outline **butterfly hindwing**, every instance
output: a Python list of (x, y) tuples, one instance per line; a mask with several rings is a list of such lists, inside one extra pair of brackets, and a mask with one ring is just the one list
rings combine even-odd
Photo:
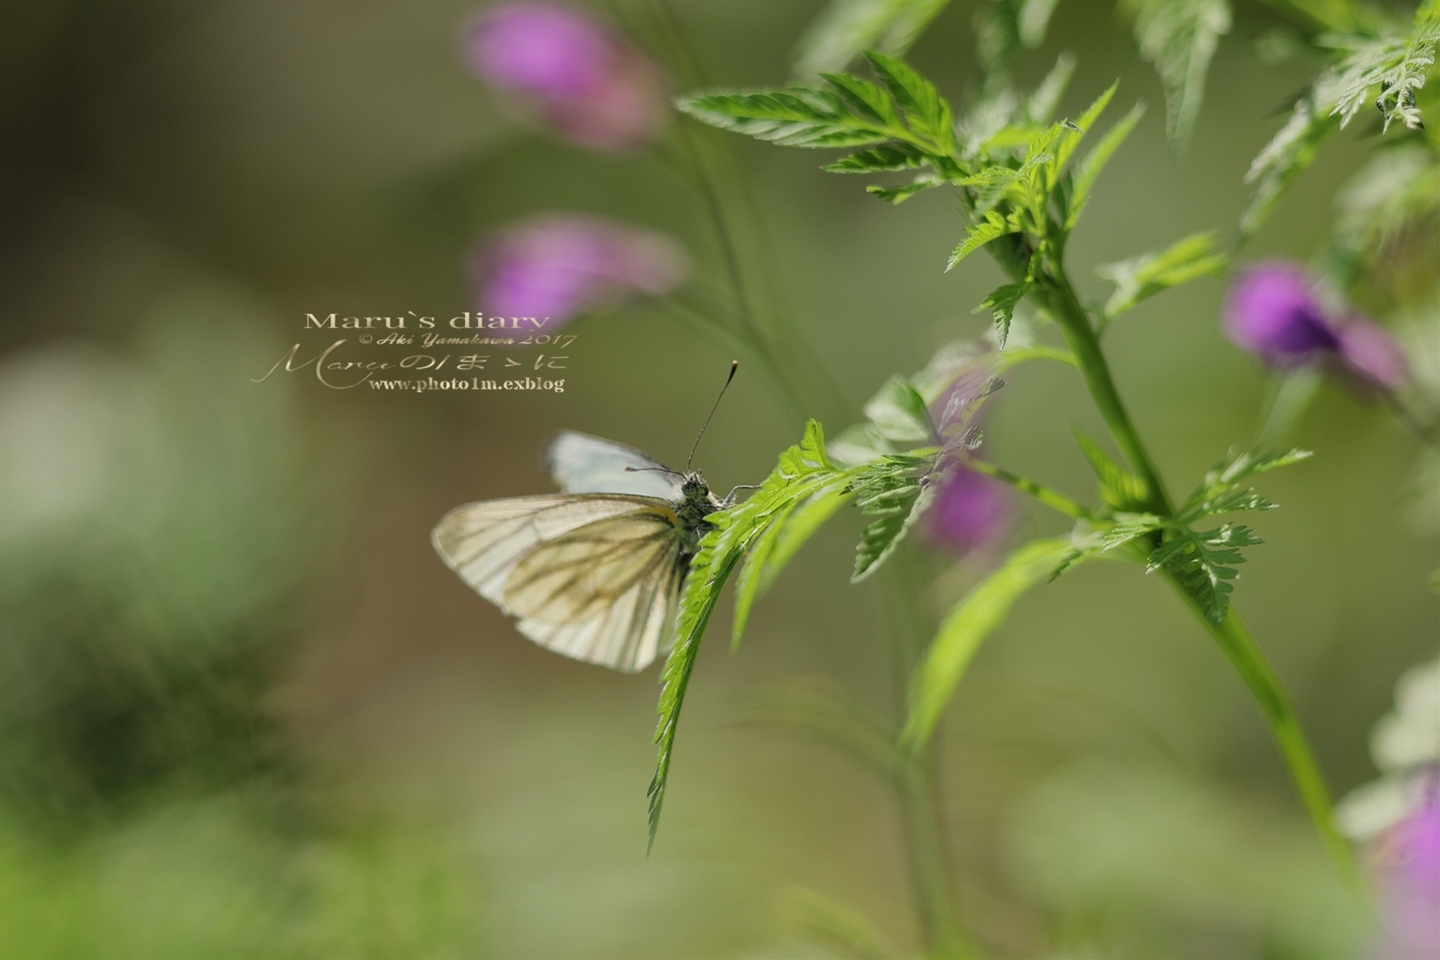
[(519, 620), (518, 627), (528, 638), (561, 654), (627, 671), (637, 671), (650, 664), (671, 636), (675, 605), (683, 573), (679, 519), (665, 501), (643, 496), (619, 494), (558, 494), (478, 502), (457, 508), (440, 520), (432, 536), (438, 553), (476, 591)]

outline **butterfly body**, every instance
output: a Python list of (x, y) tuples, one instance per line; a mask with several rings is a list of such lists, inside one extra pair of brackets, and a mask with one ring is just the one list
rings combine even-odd
[(534, 642), (567, 656), (629, 672), (641, 670), (672, 645), (680, 591), (701, 538), (712, 528), (708, 516), (727, 505), (711, 493), (701, 473), (676, 473), (634, 448), (567, 430), (550, 443), (546, 462), (563, 493), (476, 502), (453, 509), (435, 527), (431, 538), (438, 553), (475, 591), (518, 620), (517, 629)]

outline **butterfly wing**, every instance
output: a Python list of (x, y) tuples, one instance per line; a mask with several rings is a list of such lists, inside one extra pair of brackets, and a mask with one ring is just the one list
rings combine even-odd
[(567, 656), (629, 672), (645, 669), (671, 641), (679, 588), (685, 572), (681, 556), (680, 520), (666, 502), (638, 495), (558, 494), (472, 503), (453, 510), (438, 523), (431, 537), (440, 556), (476, 591), (519, 620), (517, 628), (532, 641)]
[(652, 497), (673, 502), (680, 500), (683, 477), (637, 449), (574, 431), (563, 431), (555, 436), (548, 446), (546, 458), (547, 466), (557, 484), (567, 493), (621, 493)]

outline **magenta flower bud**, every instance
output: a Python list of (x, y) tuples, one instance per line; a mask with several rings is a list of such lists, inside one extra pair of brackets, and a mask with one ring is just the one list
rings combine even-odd
[(963, 554), (999, 544), (1009, 534), (1013, 512), (1013, 504), (1008, 490), (1002, 483), (957, 463), (939, 481), (939, 487), (935, 497), (925, 514), (926, 530), (932, 542)]
[(592, 149), (615, 152), (633, 149), (655, 140), (668, 118), (669, 104), (663, 76), (653, 61), (586, 11), (563, 3), (521, 1), (489, 7), (466, 29), (463, 54), (470, 71), (489, 84), (517, 95), (545, 124), (566, 139)]
[(503, 229), (482, 242), (471, 255), (471, 273), (478, 309), (488, 316), (549, 318), (548, 332), (580, 314), (611, 305), (635, 293), (658, 297), (670, 293), (684, 281), (688, 264), (684, 248), (670, 236), (594, 216), (574, 214), (548, 214)]
[(1375, 955), (1388, 958), (1431, 958), (1440, 956), (1440, 797), (1432, 796), (1422, 808), (1392, 828), (1386, 836), (1380, 854), (1378, 889), (1380, 904), (1381, 936)]
[(1297, 265), (1273, 262), (1255, 267), (1243, 273), (1232, 287), (1225, 305), (1224, 328), (1228, 337), (1241, 348), (1257, 354), (1274, 367), (1292, 367), (1317, 359), (1319, 355), (1335, 351), (1340, 346), (1337, 334), (1305, 273)]
[(1404, 351), (1387, 330), (1371, 321), (1356, 317), (1338, 330), (1339, 355), (1345, 371), (1366, 386), (1393, 393), (1404, 385), (1410, 375)]

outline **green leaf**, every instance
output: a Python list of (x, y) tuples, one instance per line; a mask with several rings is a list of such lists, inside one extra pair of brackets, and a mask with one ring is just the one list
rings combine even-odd
[(1223, 272), (1228, 264), (1227, 257), (1213, 252), (1213, 235), (1206, 233), (1198, 233), (1182, 239), (1163, 251), (1146, 254), (1097, 268), (1097, 274), (1116, 283), (1116, 289), (1105, 305), (1104, 314), (1107, 322), (1149, 297), (1202, 276)]
[(946, 271), (952, 269), (967, 256), (992, 241), (1009, 233), (1015, 232), (1007, 223), (1005, 218), (992, 211), (985, 215), (984, 219), (977, 223), (952, 253), (946, 265)]
[(1440, 42), (1440, 2), (1425, 0), (1417, 9), (1413, 24), (1407, 33), (1383, 32), (1379, 37), (1354, 34), (1328, 37), (1328, 44), (1344, 55), (1336, 65), (1318, 78), (1314, 87), (1317, 104), (1331, 115), (1339, 117), (1341, 127), (1345, 126), (1371, 98), (1374, 88), (1380, 87), (1374, 102), (1382, 115), (1386, 131), (1392, 120), (1398, 119), (1410, 129), (1420, 129), (1423, 124), (1420, 112), (1416, 105), (1416, 95), (1425, 84), (1435, 63), (1437, 46)]
[(1067, 230), (1073, 229), (1083, 211), (1094, 185), (1103, 169), (1111, 157), (1132, 131), (1144, 113), (1144, 106), (1137, 103), (1128, 114), (1113, 126), (1077, 165), (1065, 224)]
[(1253, 161), (1245, 177), (1245, 183), (1256, 183), (1256, 192), (1240, 219), (1239, 229), (1242, 238), (1253, 236), (1270, 214), (1283, 193), (1305, 168), (1313, 163), (1324, 140), (1340, 127), (1338, 118), (1317, 110), (1312, 97), (1308, 95), (1296, 103), (1290, 118)]
[(951, 108), (932, 83), (902, 61), (876, 51), (867, 51), (865, 56), (904, 114), (912, 130), (923, 135), (940, 147), (953, 146), (954, 138)]
[(659, 720), (654, 740), (658, 746), (657, 768), (647, 791), (649, 828), (647, 849), (653, 846), (666, 793), (680, 713), (703, 635), (720, 597), (724, 584), (740, 559), (740, 551), (721, 549), (724, 527), (717, 527), (702, 539), (691, 565), (681, 599), (676, 641), (661, 672), (661, 694), (657, 710)]
[(1002, 623), (1012, 606), (1023, 592), (1046, 579), (1073, 552), (1069, 537), (1033, 541), (1012, 553), (1003, 565), (980, 582), (950, 610), (916, 671), (910, 686), (908, 718), (900, 737), (901, 748), (915, 753), (927, 742), (975, 653), (985, 638)]
[[(711, 531), (702, 538), (690, 568), (680, 602), (676, 639), (661, 674), (662, 689), (657, 712), (660, 717), (655, 736), (658, 750), (657, 769), (649, 788), (649, 842), (653, 845), (666, 792), (679, 717), (700, 643), (727, 580), (744, 558), (770, 533), (772, 527), (795, 513), (798, 506), (841, 475), (826, 454), (823, 431), (818, 422), (810, 420), (800, 443), (782, 452), (775, 467), (760, 488), (742, 504), (710, 514)], [(747, 588), (746, 614), (757, 593), (767, 560), (778, 548), (778, 537), (770, 542)]]
[(1230, 30), (1232, 19), (1227, 0), (1124, 0), (1122, 6), (1134, 19), (1134, 34), (1142, 56), (1156, 67), (1165, 91), (1167, 110), (1167, 132), (1174, 150), (1181, 152), (1190, 138), (1199, 114), (1208, 67), (1221, 37)]
[(836, 173), (857, 173), (888, 172), (921, 167), (927, 162), (924, 154), (916, 148), (908, 144), (900, 143), (891, 143), (852, 154), (834, 163), (823, 166), (824, 171)]
[(1103, 503), (1114, 512), (1132, 512), (1142, 510), (1148, 501), (1148, 493), (1146, 485), (1140, 477), (1111, 458), (1096, 440), (1078, 428), (1073, 428), (1072, 436), (1096, 476), (1098, 492)]
[(950, 0), (832, 0), (801, 37), (796, 49), (794, 70), (798, 76), (806, 77), (844, 68), (867, 49), (876, 49), (894, 56), (903, 55), (928, 25), (948, 4)]
[(926, 399), (903, 377), (896, 375), (886, 382), (864, 407), (864, 414), (885, 440), (900, 443), (930, 442), (936, 438)]
[[(1177, 513), (1180, 519), (1187, 523), (1202, 517), (1236, 509), (1271, 509), (1274, 505), (1257, 507), (1229, 506), (1222, 509), (1216, 505), (1238, 501), (1223, 499), (1238, 489), (1242, 482), (1254, 476), (1308, 459), (1313, 453), (1299, 448), (1285, 453), (1267, 454), (1256, 451), (1240, 453), (1232, 452), (1210, 469)], [(1241, 493), (1250, 494), (1247, 487)]]
[(930, 174), (923, 174), (907, 184), (895, 187), (884, 187), (876, 185), (867, 186), (867, 192), (887, 202), (898, 205), (916, 194), (941, 185), (945, 182)]
[(792, 499), (777, 511), (754, 540), (737, 577), (736, 588), (736, 605), (732, 633), (732, 650), (738, 648), (753, 604), (769, 590), (783, 569), (804, 544), (850, 497), (847, 485), (849, 474), (843, 471), (832, 471), (834, 478), (804, 499)]
[(833, 92), (794, 87), (782, 90), (715, 92), (676, 100), (678, 109), (710, 125), (778, 144), (808, 148), (829, 148), (878, 145), (894, 138), (896, 133), (849, 112), (845, 101)]
[(996, 337), (1000, 348), (1004, 347), (1017, 306), (1031, 288), (1030, 284), (1024, 281), (1001, 286), (992, 291), (989, 295), (973, 312), (990, 309), (994, 315)]
[(891, 455), (863, 468), (850, 482), (848, 487), (862, 513), (876, 518), (865, 528), (858, 546), (852, 583), (862, 581), (875, 572), (900, 544), (909, 528), (923, 512), (934, 493), (927, 476), (935, 461), (934, 457)]
[(1234, 581), (1239, 576), (1236, 566), (1245, 560), (1240, 548), (1264, 543), (1248, 526), (1234, 524), (1225, 524), (1218, 528), (1201, 532), (1185, 530), (1156, 548), (1150, 555), (1147, 573), (1162, 568), (1172, 571), (1212, 623), (1218, 625), (1226, 618)]

